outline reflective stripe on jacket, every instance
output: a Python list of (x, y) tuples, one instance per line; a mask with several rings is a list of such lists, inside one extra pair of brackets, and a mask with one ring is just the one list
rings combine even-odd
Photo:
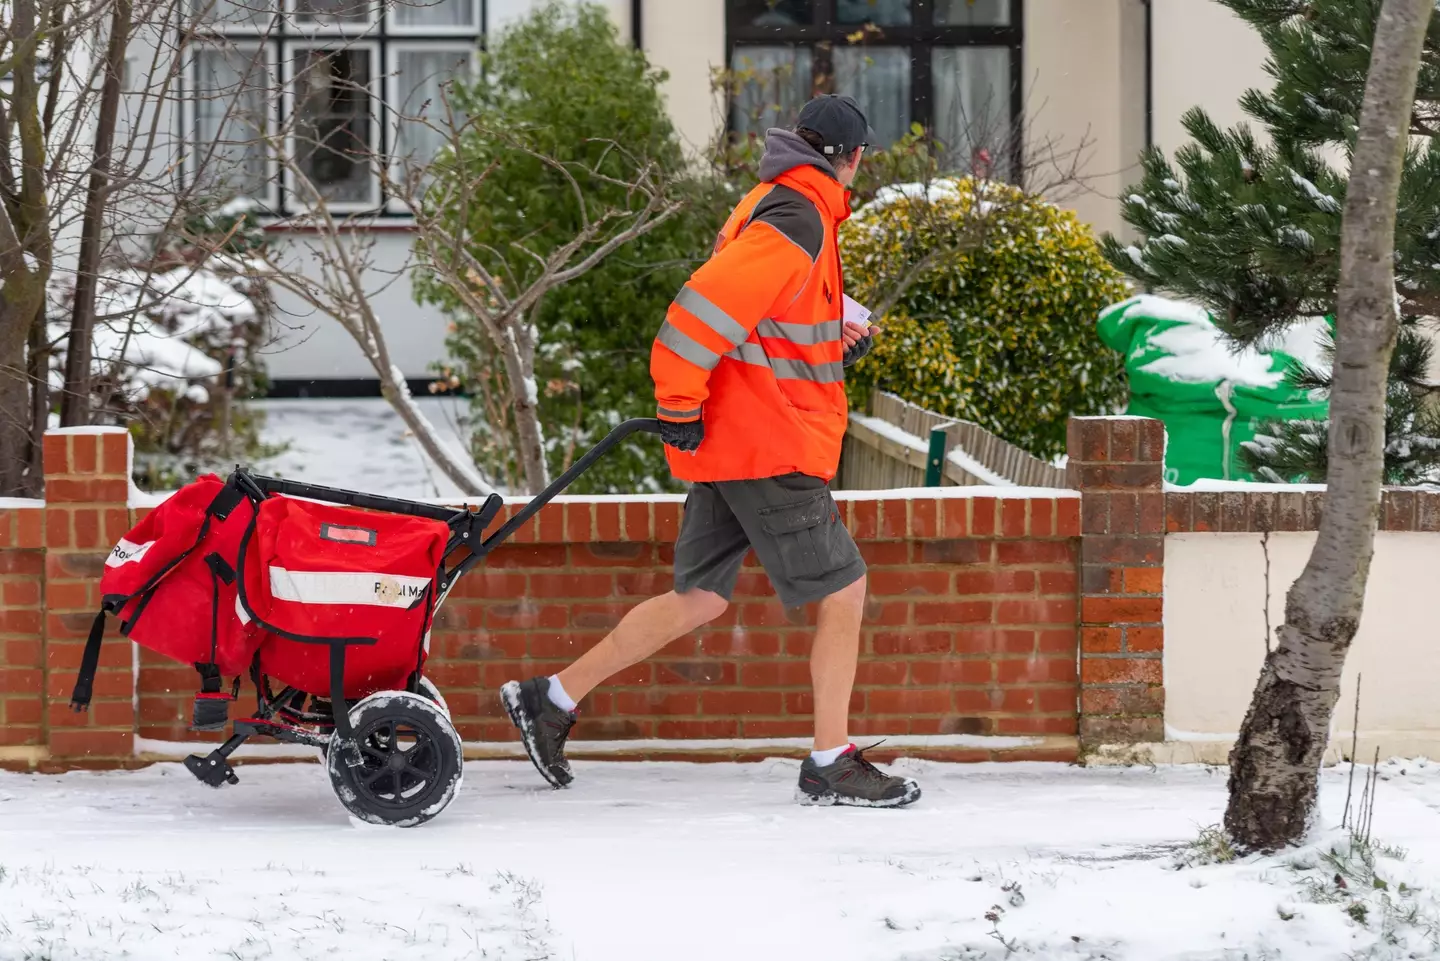
[(666, 449), (671, 469), (683, 481), (713, 481), (764, 478), (797, 471), (829, 480), (836, 472), (848, 411), (843, 387), (842, 276), (835, 229), (849, 215), (848, 192), (836, 181), (827, 161), (792, 132), (770, 131), (762, 174), (772, 173), (740, 202), (721, 231), (713, 256), (695, 272), (673, 301), (652, 348), (651, 363), (659, 418), (679, 422), (704, 419), (705, 441), (694, 455)]

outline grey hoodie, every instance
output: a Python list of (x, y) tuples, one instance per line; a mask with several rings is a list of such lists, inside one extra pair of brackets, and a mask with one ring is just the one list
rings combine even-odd
[(766, 132), (765, 151), (759, 166), (759, 179), (764, 182), (770, 182), (789, 170), (802, 166), (813, 166), (834, 178), (833, 165), (801, 137), (792, 131), (779, 128), (771, 128)]

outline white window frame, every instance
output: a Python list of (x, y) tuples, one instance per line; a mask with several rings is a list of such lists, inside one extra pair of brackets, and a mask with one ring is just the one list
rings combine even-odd
[[(281, 0), (270, 0), (273, 8), (268, 21), (258, 24), (241, 23), (222, 20), (206, 20), (199, 24), (204, 35), (210, 38), (227, 38), (261, 39), (273, 33), (278, 17), (281, 13)], [(200, 9), (206, 6), (206, 0), (191, 0), (190, 16), (198, 17)], [(258, 3), (260, 0), (244, 0), (243, 2)]]
[[(385, 80), (387, 94), (386, 105), (390, 174), (392, 178), (398, 178), (403, 170), (397, 148), (401, 123), (402, 98), (405, 94), (398, 72), (398, 54), (409, 49), (430, 52), (444, 51), (459, 54), (468, 54), (470, 58), (468, 79), (473, 80), (480, 76), (480, 48), (478, 39), (470, 44), (459, 40), (441, 41), (406, 40), (389, 42), (386, 46), (387, 68)], [(386, 197), (386, 208), (390, 213), (409, 214), (408, 206), (397, 197)], [(437, 109), (437, 105), (432, 105), (432, 110)]]
[(387, 35), (399, 38), (424, 37), (468, 38), (473, 41), (471, 49), (479, 49), (485, 26), (482, 22), (483, 11), (481, 0), (468, 0), (471, 10), (472, 23), (467, 26), (403, 26), (399, 24), (395, 6), (391, 4), (385, 13)]
[(385, 0), (366, 0), (366, 19), (362, 21), (304, 21), (296, 0), (282, 0), (285, 25), (286, 44), (297, 42), (312, 44), (340, 38), (352, 40), (375, 40), (379, 38), (369, 36), (380, 27), (380, 18), (377, 14), (377, 7)]
[[(300, 20), (299, 0), (272, 0), (273, 11), (265, 23), (255, 24), (216, 20), (203, 25), (197, 44), (242, 54), (262, 52), (270, 83), (279, 87), (278, 103), (273, 103), (268, 119), (271, 140), (266, 149), (264, 196), (254, 196), (278, 220), (308, 212), (314, 208), (296, 193), (296, 178), (276, 150), (285, 150), (285, 157), (297, 157), (293, 125), (295, 121), (295, 57), (301, 50), (362, 50), (370, 63), (371, 126), (368, 148), (390, 166), (392, 177), (400, 168), (398, 156), (400, 99), (409, 95), (397, 73), (400, 53), (413, 51), (469, 56), (470, 80), (479, 76), (485, 37), (485, 0), (468, 0), (472, 23), (460, 26), (400, 26), (391, 0), (369, 0), (366, 21), (324, 23)], [(184, 73), (184, 93), (177, 111), (181, 132), (182, 168), (191, 182), (198, 177), (196, 131), (200, 101), (200, 68), (197, 59)], [(337, 214), (375, 214), (391, 219), (409, 214), (407, 206), (385, 192), (379, 170), (371, 170), (367, 201), (332, 201), (327, 205)], [(192, 0), (196, 10), (207, 0)], [(274, 135), (280, 130), (287, 130), (283, 140)]]
[[(198, 122), (198, 108), (200, 87), (198, 58), (194, 58), (185, 73), (186, 93), (181, 102), (182, 143), (191, 163), (187, 166), (186, 181), (193, 186), (201, 174), (195, 159), (200, 146), (194, 139)], [(223, 50), (263, 52), (270, 81), (274, 83), (279, 78), (275, 44), (262, 42), (254, 34), (246, 35), (237, 33), (197, 43), (194, 49), (198, 52), (208, 47)], [(265, 147), (265, 178), (263, 196), (250, 198), (262, 203), (268, 211), (277, 212), (280, 204), (277, 160), (270, 142)], [(273, 129), (278, 120), (272, 109), (268, 120)]]
[[(346, 50), (367, 50), (371, 58), (370, 82), (368, 86), (372, 107), (369, 148), (373, 157), (381, 152), (381, 125), (384, 121), (383, 103), (381, 99), (381, 46), (378, 40), (358, 40), (332, 36), (327, 38), (288, 39), (283, 46), (281, 109), (286, 132), (284, 147), (288, 158), (298, 157), (293, 133), (296, 107), (294, 65), (298, 51), (322, 48), (336, 48)], [(367, 201), (325, 201), (329, 211), (346, 214), (374, 212), (382, 208), (382, 190), (378, 171), (371, 170), (369, 178), (371, 193)], [(285, 163), (283, 171), (287, 213), (299, 214), (314, 209), (298, 196), (290, 163)]]

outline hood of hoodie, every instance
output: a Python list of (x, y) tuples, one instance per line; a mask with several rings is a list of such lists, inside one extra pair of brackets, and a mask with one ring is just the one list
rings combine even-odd
[(797, 134), (792, 131), (772, 127), (766, 133), (765, 150), (759, 166), (759, 177), (762, 181), (771, 182), (784, 173), (797, 167), (812, 166), (829, 176), (834, 178), (834, 168), (827, 159)]
[(759, 175), (762, 182), (774, 182), (784, 177), (787, 184), (809, 194), (813, 202), (837, 224), (849, 217), (849, 191), (837, 181), (833, 167), (825, 157), (792, 131), (773, 128), (767, 131), (765, 151), (759, 167)]

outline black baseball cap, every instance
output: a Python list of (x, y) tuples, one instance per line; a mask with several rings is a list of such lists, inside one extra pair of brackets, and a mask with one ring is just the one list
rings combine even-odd
[(795, 126), (811, 130), (820, 135), (824, 144), (823, 151), (828, 158), (842, 156), (870, 143), (875, 135), (863, 112), (854, 98), (846, 95), (828, 94), (811, 99), (800, 112)]

